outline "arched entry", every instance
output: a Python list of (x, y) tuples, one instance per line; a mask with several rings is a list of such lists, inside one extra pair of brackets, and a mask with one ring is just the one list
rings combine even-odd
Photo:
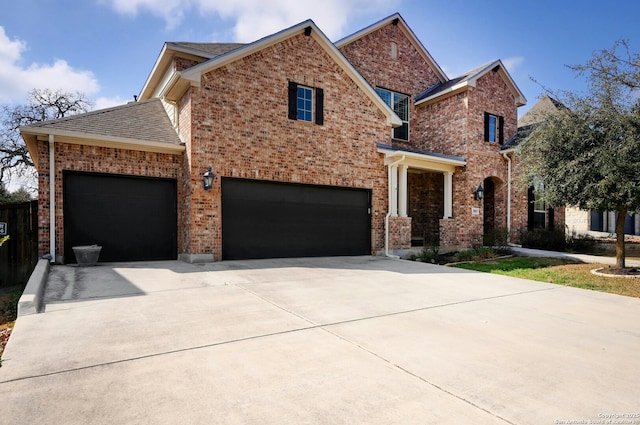
[(492, 178), (486, 178), (483, 182), (484, 191), (483, 204), (483, 241), (486, 245), (488, 241), (494, 235), (496, 226), (496, 195), (495, 184)]

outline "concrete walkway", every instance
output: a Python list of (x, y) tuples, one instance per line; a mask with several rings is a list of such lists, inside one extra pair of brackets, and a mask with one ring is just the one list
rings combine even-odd
[[(614, 265), (616, 264), (616, 258), (614, 257), (599, 256), (593, 255), (551, 251), (517, 247), (511, 247), (512, 250), (520, 255), (535, 257), (567, 258), (587, 263)], [(625, 263), (627, 267), (640, 267), (640, 261), (626, 259)]]
[(5, 352), (0, 373), (0, 423), (77, 424), (519, 424), (551, 424), (602, 420), (604, 415), (638, 413), (640, 396), (638, 350), (640, 346), (640, 299), (420, 263), (375, 257), (328, 258), (236, 261), (198, 265), (175, 262), (112, 264), (89, 268), (53, 266), (49, 272), (42, 313), (20, 317)]

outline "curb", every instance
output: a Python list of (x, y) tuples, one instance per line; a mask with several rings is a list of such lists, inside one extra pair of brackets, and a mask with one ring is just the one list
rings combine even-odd
[(39, 259), (28, 281), (24, 291), (18, 302), (18, 317), (39, 313), (42, 301), (46, 279), (49, 271), (50, 263), (48, 259)]

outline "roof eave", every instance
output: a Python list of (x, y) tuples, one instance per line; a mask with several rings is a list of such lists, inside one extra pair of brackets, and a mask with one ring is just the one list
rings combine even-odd
[(316, 25), (312, 20), (307, 20), (292, 27), (261, 39), (197, 65), (182, 72), (179, 76), (181, 81), (176, 81), (172, 89), (167, 92), (167, 99), (178, 99), (189, 86), (199, 86), (203, 74), (226, 65), (297, 35), (304, 34), (307, 28), (311, 28), (310, 36), (314, 38), (325, 50), (334, 61), (341, 67), (385, 115), (387, 119), (386, 124), (391, 127), (398, 127), (402, 125), (402, 121), (380, 97), (356, 69), (348, 61), (337, 48)]
[(424, 105), (428, 105), (436, 102), (442, 99), (462, 92), (466, 90), (470, 87), (475, 87), (475, 82), (468, 81), (464, 81), (453, 86), (447, 89), (427, 97), (420, 100), (415, 103), (416, 106), (424, 104)]
[(185, 151), (185, 145), (151, 141), (147, 141), (129, 138), (79, 132), (56, 129), (25, 127), (21, 127), (20, 130), (22, 136), (26, 143), (32, 158), (37, 169), (37, 145), (38, 141), (44, 141), (48, 140), (49, 135), (53, 135), (57, 142), (123, 149), (161, 153), (177, 154)]
[(466, 165), (468, 163), (466, 161), (461, 159), (445, 158), (437, 156), (434, 156), (401, 150), (396, 150), (378, 147), (377, 150), (379, 153), (383, 153), (388, 158), (400, 157), (404, 156), (408, 158), (423, 159), (427, 159), (431, 162), (439, 163), (444, 165), (456, 167), (461, 167)]

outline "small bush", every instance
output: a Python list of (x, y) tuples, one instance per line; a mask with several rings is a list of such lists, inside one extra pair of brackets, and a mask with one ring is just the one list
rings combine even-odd
[(581, 253), (594, 253), (596, 249), (596, 245), (597, 241), (592, 237), (588, 235), (584, 234), (577, 234), (574, 229), (566, 238), (566, 250), (570, 252)]
[(506, 228), (498, 228), (488, 231), (483, 237), (483, 246), (500, 247), (508, 247), (509, 239), (509, 233)]
[(564, 230), (557, 230), (536, 229), (532, 230), (526, 230), (522, 232), (520, 240), (523, 247), (539, 249), (543, 249), (560, 251), (564, 251), (567, 245)]
[(470, 261), (476, 261), (483, 260), (496, 257), (498, 254), (492, 248), (488, 247), (481, 246), (468, 250), (461, 251), (457, 253), (455, 258), (457, 262)]
[(417, 260), (423, 262), (437, 263), (439, 259), (439, 252), (440, 248), (439, 245), (432, 245), (427, 247), (423, 247), (422, 251), (414, 258)]

